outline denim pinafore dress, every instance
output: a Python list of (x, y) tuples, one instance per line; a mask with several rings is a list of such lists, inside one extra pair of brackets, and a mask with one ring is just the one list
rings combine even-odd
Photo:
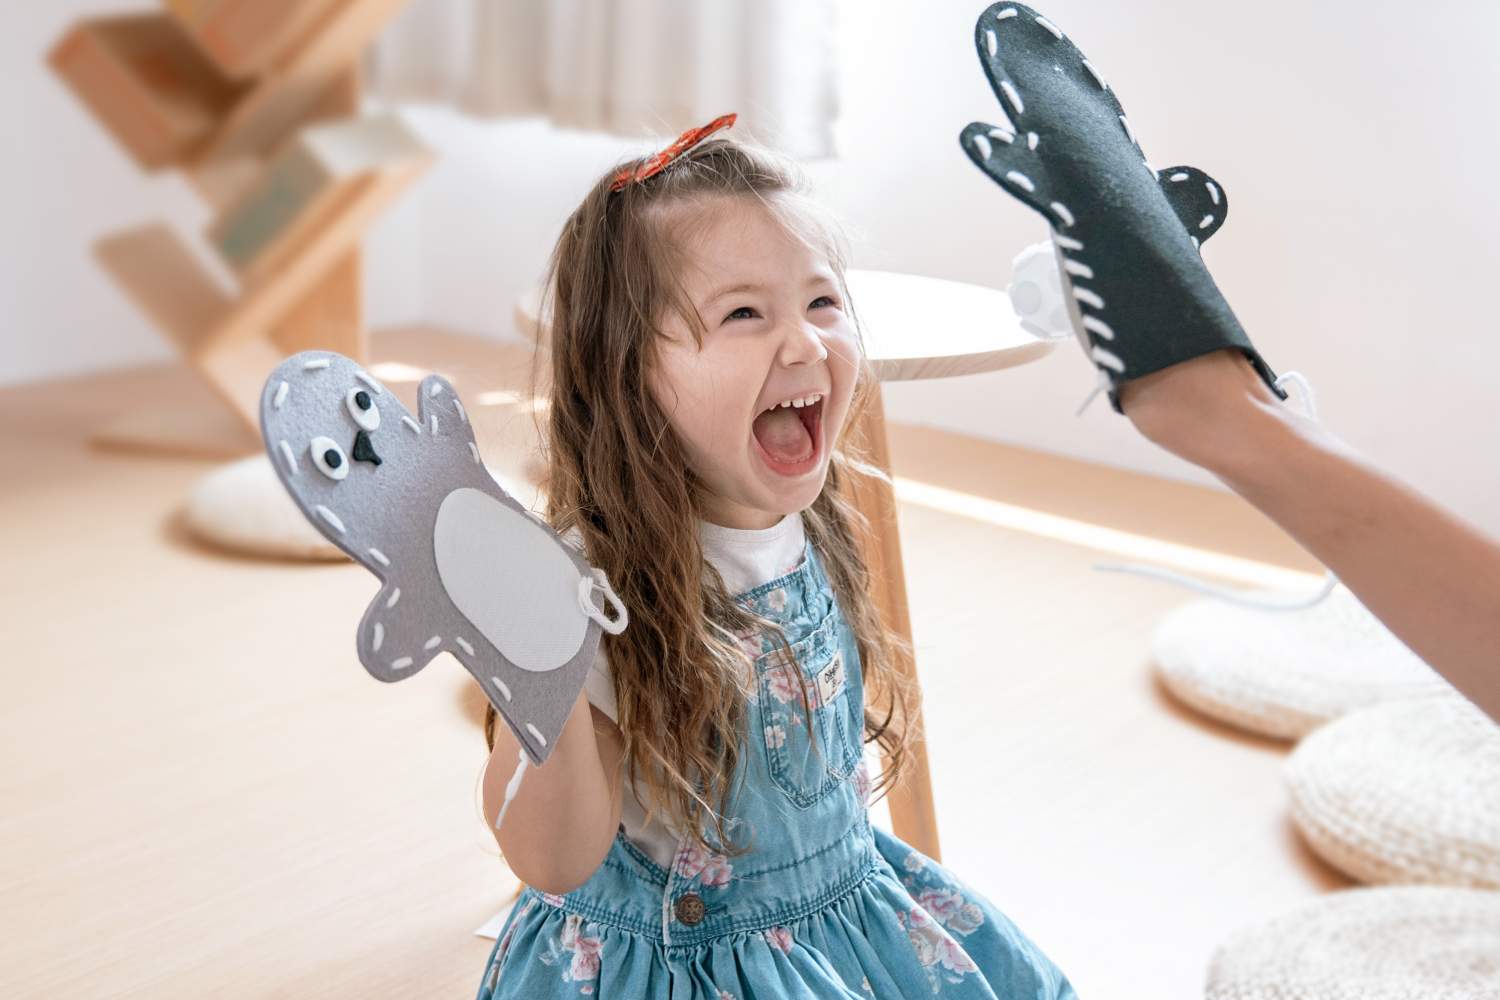
[[(728, 809), (737, 842), (750, 848), (731, 857), (682, 842), (666, 870), (619, 834), (593, 877), (566, 896), (523, 891), (496, 941), (481, 980), (478, 1000), (597, 997), (606, 1000), (804, 1000), (941, 996), (971, 1000), (1060, 1000), (1077, 997), (1061, 971), (996, 908), (932, 861), (868, 822), (870, 780), (862, 761), (863, 686), (855, 639), (842, 615), (811, 543), (797, 569), (735, 598), (781, 626), (797, 665), (786, 665), (769, 635), (749, 637), (756, 675), (739, 775)], [(808, 739), (807, 710), (817, 745)]]

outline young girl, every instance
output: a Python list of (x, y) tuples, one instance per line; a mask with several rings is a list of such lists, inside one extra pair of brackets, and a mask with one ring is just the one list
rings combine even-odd
[[(1076, 995), (1058, 968), (989, 902), (939, 866), (868, 822), (868, 797), (900, 776), (910, 695), (893, 670), (892, 642), (871, 604), (848, 488), (861, 469), (842, 437), (870, 379), (844, 282), (845, 252), (836, 230), (807, 198), (794, 166), (768, 152), (696, 130), (667, 151), (603, 176), (569, 219), (552, 256), (548, 300), (552, 357), (547, 520), (581, 545), (632, 611), (631, 627), (607, 640), (547, 765), (527, 774), (496, 837), (509, 864), (527, 886), (501, 932), (482, 979), (479, 997), (711, 998), (1062, 998)], [(513, 738), (490, 712), (485, 725), (492, 752), (484, 780), (485, 811), (493, 824), (518, 756)], [(891, 765), (872, 782), (862, 762), (865, 743), (877, 743)]]

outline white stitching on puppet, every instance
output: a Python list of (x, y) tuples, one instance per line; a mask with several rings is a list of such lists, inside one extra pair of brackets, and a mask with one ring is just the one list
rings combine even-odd
[(386, 555), (379, 549), (371, 547), (367, 549), (368, 554), (383, 566), (390, 567), (390, 561)]
[(454, 642), (469, 656), (474, 656), (475, 652), (474, 648), (467, 640), (460, 636), (454, 636)]
[[(1060, 248), (1076, 251), (1080, 251), (1084, 249), (1084, 244), (1080, 241), (1070, 237), (1060, 234), (1054, 234), (1053, 239)], [(1059, 203), (1053, 203), (1054, 210), (1061, 204)]]
[(316, 505), (316, 512), (340, 533), (345, 533), (345, 527), (339, 518), (327, 507), (323, 505)]
[(295, 456), (289, 444), (286, 440), (280, 440), (279, 446), (290, 473), (295, 475), (299, 472)]
[(362, 381), (377, 393), (382, 393), (384, 390), (382, 385), (374, 377), (363, 371), (356, 371), (356, 378)]
[(1099, 295), (1090, 289), (1077, 285), (1073, 285), (1073, 292), (1075, 299), (1097, 310), (1103, 310), (1105, 307), (1105, 302)]
[(429, 415), (429, 425), (431, 433), (436, 435), (438, 430), (438, 422), (435, 414)]
[(1177, 172), (1170, 176), (1170, 180), (1174, 182), (1181, 182), (1189, 179), (1189, 175), (1184, 172)]
[(992, 146), (985, 136), (976, 134), (972, 138), (973, 143), (979, 148), (986, 162), (990, 159), (992, 152)]
[(388, 609), (393, 608), (400, 599), (401, 595), (401, 589), (397, 586), (392, 592), (386, 603), (386, 608)]
[[(1065, 227), (1072, 227), (1076, 220), (1070, 210), (1063, 203), (1054, 200), (1050, 205), (1051, 209), (1059, 218), (1062, 223)], [(1077, 249), (1081, 249), (1082, 245), (1080, 243)]]
[(429, 398), (434, 398), (440, 394), (443, 390), (443, 383), (435, 381), (429, 386), (428, 392)]
[(435, 649), (440, 646), (442, 641), (441, 636), (434, 635), (424, 645), (423, 649), (429, 651)]
[(273, 408), (280, 409), (285, 401), (289, 391), (289, 383), (283, 379), (278, 386), (273, 399)]
[(1139, 145), (1132, 128), (1125, 115), (1120, 115), (1119, 119), (1123, 126), (1127, 137), (1133, 145)]
[(1035, 189), (1034, 183), (1025, 175), (1015, 170), (1011, 170), (1005, 175), (1006, 179), (1021, 187), (1029, 193), (1034, 193)]
[(453, 401), (453, 405), (460, 418), (463, 422), (467, 423), (467, 417), (466, 412), (460, 400), (455, 397)]
[(305, 362), (303, 367), (304, 371), (308, 371), (328, 368), (330, 365), (330, 360), (326, 358), (315, 359)]
[(1115, 335), (1112, 329), (1101, 320), (1091, 315), (1082, 315), (1082, 324), (1086, 330), (1090, 330), (1107, 340), (1113, 340)]
[(995, 14), (995, 20), (998, 22), (1017, 16), (1018, 12), (1015, 8), (1007, 8)]
[(1082, 62), (1083, 66), (1095, 80), (1104, 91), (1109, 91), (1109, 86), (1099, 73), (1086, 58)]
[(492, 675), (489, 679), (506, 701), (512, 700), (511, 692), (508, 686), (497, 676)]
[(1091, 351), (1091, 355), (1096, 361), (1121, 373), (1125, 371), (1125, 366), (1119, 357), (1100, 347), (1094, 346)]
[(373, 651), (378, 652), (383, 644), (384, 632), (383, 624), (377, 621), (373, 626), (373, 634), (372, 647)]
[(1036, 16), (1035, 22), (1053, 35), (1059, 40), (1063, 40), (1063, 34), (1059, 29), (1044, 17)]
[(1072, 275), (1086, 279), (1091, 279), (1095, 276), (1093, 270), (1087, 265), (1069, 258), (1065, 258), (1064, 263), (1065, 270)]
[(1207, 214), (1199, 224), (1200, 230), (1205, 229), (1212, 225), (1215, 219), (1214, 214)]
[(408, 415), (402, 415), (402, 422), (411, 428), (415, 432), (419, 434), (423, 431), (420, 425)]
[(473, 460), (475, 464), (481, 464), (481, 459), (476, 445), (473, 441), (469, 441), (469, 446)]
[(1039, 142), (1039, 135), (1035, 132), (1028, 132), (1028, 149), (1035, 151)]
[(1194, 246), (1201, 251), (1201, 243), (1199, 239), (1195, 236), (1189, 236)]
[(1205, 185), (1210, 195), (1213, 204), (1216, 206), (1220, 203), (1220, 192), (1216, 185), (1211, 181), (1205, 181)]
[(997, 54), (998, 48), (998, 40), (994, 29), (986, 29), (986, 38), (989, 55), (994, 58)]
[(524, 725), (526, 729), (538, 743), (545, 747), (547, 745), (547, 741), (543, 735), (533, 724), (528, 722)]
[(987, 134), (992, 137), (997, 138), (1008, 144), (1013, 142), (1015, 138), (1015, 134), (998, 127), (990, 129)]
[(410, 667), (414, 662), (411, 657), (402, 657), (390, 662), (390, 668), (397, 670), (401, 670)]
[(1024, 104), (1019, 94), (1014, 86), (1007, 80), (1002, 80), (1000, 84), (1002, 91), (1007, 99), (1012, 105), (1017, 115), (1024, 114)]

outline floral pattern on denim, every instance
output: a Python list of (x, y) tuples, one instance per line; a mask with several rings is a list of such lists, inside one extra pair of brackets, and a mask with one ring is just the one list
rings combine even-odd
[(603, 953), (603, 945), (598, 926), (592, 923), (585, 924), (582, 917), (576, 914), (567, 914), (559, 936), (539, 958), (546, 965), (564, 965), (561, 978), (566, 982), (579, 982), (579, 994), (591, 995), (595, 992)]
[(706, 850), (701, 844), (687, 842), (680, 848), (674, 862), (674, 869), (677, 874), (689, 879), (696, 879), (703, 887), (721, 889), (727, 887), (731, 881), (733, 867), (726, 856)]
[(903, 861), (901, 880), (917, 905), (905, 914), (904, 923), (920, 962), (927, 971), (934, 993), (938, 992), (944, 979), (954, 983), (977, 968), (955, 936), (966, 937), (983, 925), (985, 918), (982, 908), (971, 900), (922, 854), (912, 850)]

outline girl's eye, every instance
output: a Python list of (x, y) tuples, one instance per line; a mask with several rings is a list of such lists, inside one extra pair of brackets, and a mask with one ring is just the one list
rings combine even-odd
[(740, 313), (747, 313), (754, 314), (754, 308), (746, 306), (737, 308), (731, 312), (725, 317), (725, 321), (732, 320), (738, 318), (750, 318), (750, 316), (741, 317)]
[(810, 307), (816, 307), (819, 302), (825, 302), (832, 306), (836, 306), (839, 304), (832, 296), (824, 295), (813, 301)]

